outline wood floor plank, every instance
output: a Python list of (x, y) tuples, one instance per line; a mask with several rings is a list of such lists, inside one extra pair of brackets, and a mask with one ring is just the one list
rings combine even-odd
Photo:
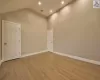
[(50, 52), (47, 52), (45, 53), (32, 56), (19, 59), (8, 61), (3, 63), (0, 68), (0, 80), (100, 80), (100, 66), (89, 63), (84, 62), (73, 59), (66, 57), (55, 54)]

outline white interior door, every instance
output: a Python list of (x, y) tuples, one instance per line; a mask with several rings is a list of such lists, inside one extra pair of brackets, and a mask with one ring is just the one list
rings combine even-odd
[(47, 32), (47, 43), (48, 51), (52, 51), (53, 53), (53, 29), (49, 30)]
[(4, 61), (5, 61), (13, 59), (20, 58), (21, 54), (21, 25), (20, 24), (7, 21), (3, 20), (2, 23), (2, 57)]

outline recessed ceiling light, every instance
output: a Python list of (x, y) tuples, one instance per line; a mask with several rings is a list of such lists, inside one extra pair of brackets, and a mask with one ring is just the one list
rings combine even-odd
[(50, 14), (51, 13), (54, 11), (50, 10)]
[(43, 4), (39, 1), (38, 4), (39, 5)]
[(61, 4), (64, 4), (66, 2), (62, 1), (61, 0)]

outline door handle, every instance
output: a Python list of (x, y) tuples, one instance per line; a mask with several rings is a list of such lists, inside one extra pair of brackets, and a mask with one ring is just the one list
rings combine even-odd
[(4, 45), (7, 45), (7, 43), (4, 43)]

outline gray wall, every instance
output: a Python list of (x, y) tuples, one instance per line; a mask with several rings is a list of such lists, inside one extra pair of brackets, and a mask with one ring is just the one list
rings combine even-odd
[(93, 9), (93, 0), (76, 0), (76, 2), (74, 2), (74, 3), (67, 6), (58, 12), (54, 14), (50, 17), (49, 22), (50, 26), (53, 27), (54, 31), (54, 51), (67, 54), (73, 55), (89, 59), (100, 61), (100, 9)]
[(21, 24), (21, 27), (22, 31), (21, 29), (22, 33), (21, 31), (22, 35), (21, 34), (22, 38), (22, 55), (36, 52), (42, 51), (47, 49), (47, 20), (43, 17), (37, 14), (36, 14), (33, 12), (27, 9), (23, 9), (25, 10), (21, 10), (13, 12), (7, 13), (3, 15), (2, 16), (3, 19), (6, 20), (19, 23)]

